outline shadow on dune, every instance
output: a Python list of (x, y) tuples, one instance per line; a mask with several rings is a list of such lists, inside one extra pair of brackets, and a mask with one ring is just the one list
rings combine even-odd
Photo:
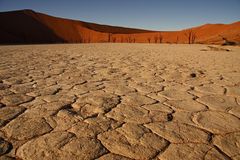
[(240, 21), (230, 24), (208, 24), (178, 31), (153, 31), (138, 29), (121, 27), (98, 24), (62, 18), (52, 16), (30, 10), (20, 10), (18, 11), (0, 12), (0, 44), (38, 44), (61, 43), (166, 43), (173, 44), (171, 43), (180, 44), (224, 44), (229, 45), (236, 44), (240, 44)]
[[(21, 44), (52, 43), (63, 43), (65, 39), (63, 39), (58, 36), (49, 28), (45, 25), (40, 22), (35, 18), (32, 16), (38, 16), (35, 12), (31, 11), (17, 11), (13, 12), (8, 12), (0, 13), (0, 35), (1, 33), (0, 39), (0, 43), (3, 44)], [(30, 12), (33, 15), (29, 15)]]

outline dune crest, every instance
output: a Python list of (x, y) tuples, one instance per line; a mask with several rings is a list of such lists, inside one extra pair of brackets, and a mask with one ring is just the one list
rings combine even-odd
[(230, 24), (206, 24), (201, 26), (178, 31), (154, 31), (138, 29), (119, 27), (85, 22), (55, 17), (29, 10), (18, 10), (20, 11), (0, 12), (0, 31), (1, 35), (0, 40), (1, 44), (11, 43), (15, 44), (20, 43), (28, 44), (37, 43), (102, 43), (106, 42), (129, 43), (192, 43), (215, 44), (223, 44), (227, 40), (237, 43), (240, 42), (240, 21)]

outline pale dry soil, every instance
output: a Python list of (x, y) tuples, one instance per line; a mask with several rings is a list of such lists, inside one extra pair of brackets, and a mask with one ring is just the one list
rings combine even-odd
[(240, 160), (240, 47), (226, 47), (231, 51), (221, 50), (210, 50), (204, 45), (148, 44), (66, 44), (64, 45), (38, 45), (0, 46), (0, 159), (9, 160), (13, 159), (36, 160), (76, 160), (88, 159), (111, 160), (147, 159), (162, 160), (176, 160), (180, 159), (189, 160)]

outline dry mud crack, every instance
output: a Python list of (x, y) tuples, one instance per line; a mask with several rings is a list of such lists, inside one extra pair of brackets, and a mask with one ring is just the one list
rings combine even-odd
[(135, 159), (174, 160), (214, 160), (225, 159), (240, 160), (240, 47), (228, 47), (232, 52), (212, 50), (201, 52), (206, 46), (202, 45), (146, 44), (68, 44), (66, 45), (36, 45), (0, 46), (0, 159), (46, 160), (59, 159), (67, 160), (72, 159), (126, 160)]

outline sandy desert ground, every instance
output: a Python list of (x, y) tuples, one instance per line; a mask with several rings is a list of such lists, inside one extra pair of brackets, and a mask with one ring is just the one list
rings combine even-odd
[(10, 159), (14, 158), (27, 160), (92, 159), (107, 160), (126, 159), (187, 160), (220, 160), (227, 159), (240, 160), (240, 47), (220, 47), (229, 49), (231, 51), (219, 50), (203, 45), (149, 44), (65, 44), (63, 45), (34, 45), (0, 46), (0, 159)]

